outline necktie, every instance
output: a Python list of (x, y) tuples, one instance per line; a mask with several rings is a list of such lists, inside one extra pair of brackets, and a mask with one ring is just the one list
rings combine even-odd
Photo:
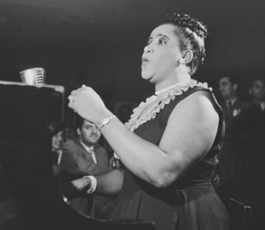
[(226, 104), (227, 110), (230, 111), (232, 104), (232, 102), (231, 101), (227, 101)]
[(226, 117), (230, 116), (230, 114), (232, 103), (231, 101), (226, 101), (226, 108), (225, 115)]
[(89, 151), (91, 154), (92, 158), (94, 162), (94, 163), (98, 163), (97, 162), (95, 155), (94, 149), (90, 148)]

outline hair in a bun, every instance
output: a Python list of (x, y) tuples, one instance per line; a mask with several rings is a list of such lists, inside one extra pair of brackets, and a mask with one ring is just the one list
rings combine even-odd
[(187, 63), (187, 66), (189, 66), (191, 71), (190, 72), (191, 75), (195, 73), (198, 67), (203, 64), (205, 56), (206, 56), (205, 49), (205, 43), (204, 41), (208, 34), (208, 30), (206, 25), (202, 22), (195, 18), (187, 14), (180, 14), (174, 13), (173, 15), (169, 16), (167, 16), (165, 21), (161, 24), (171, 24), (176, 26), (176, 33), (178, 36), (180, 40), (180, 45), (181, 50), (185, 50), (189, 49), (193, 51), (193, 58), (191, 62)]
[(191, 16), (187, 14), (179, 14), (175, 13), (171, 16), (167, 16), (167, 20), (172, 22), (172, 21), (177, 25), (182, 28), (188, 28), (199, 36), (203, 38), (206, 38), (208, 34), (208, 30), (206, 25), (205, 24), (194, 17)]

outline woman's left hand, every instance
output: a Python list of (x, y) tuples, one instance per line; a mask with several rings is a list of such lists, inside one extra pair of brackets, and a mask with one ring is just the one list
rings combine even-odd
[(69, 102), (68, 106), (76, 112), (83, 118), (92, 122), (96, 124), (96, 125), (100, 123), (105, 117), (109, 116), (109, 112), (105, 106), (104, 102), (102, 100), (98, 94), (90, 87), (84, 86), (83, 84), (83, 86), (76, 90), (72, 91), (70, 96), (68, 97), (69, 101)]

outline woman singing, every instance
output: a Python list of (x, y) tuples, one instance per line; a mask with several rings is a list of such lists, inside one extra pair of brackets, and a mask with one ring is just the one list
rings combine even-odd
[(198, 82), (191, 77), (204, 60), (205, 54), (205, 45), (204, 40), (207, 35), (207, 27), (197, 19), (185, 14), (174, 14), (153, 30), (143, 51), (141, 70), (142, 78), (155, 86), (155, 93), (135, 108), (130, 119), (125, 125), (114, 116), (105, 106), (99, 95), (92, 88), (84, 86), (72, 92), (69, 98), (69, 107), (85, 119), (96, 124), (118, 157), (124, 167), (114, 170), (107, 174), (98, 177), (88, 176), (71, 182), (79, 191), (104, 195), (113, 195), (113, 199), (100, 214), (99, 218), (112, 219), (144, 219), (154, 221), (156, 225), (156, 230), (219, 230), (225, 230), (230, 229), (230, 222), (226, 209), (213, 188), (212, 181), (222, 140), (224, 126), (222, 112), (207, 84)]

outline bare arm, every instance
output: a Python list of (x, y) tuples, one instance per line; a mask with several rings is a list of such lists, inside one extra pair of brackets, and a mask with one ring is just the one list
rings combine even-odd
[[(123, 182), (124, 174), (123, 170), (114, 170), (106, 174), (100, 176), (96, 176), (97, 182), (97, 188), (95, 192), (95, 194), (110, 196), (114, 196), (118, 194), (120, 191), (122, 187)], [(86, 192), (90, 187), (91, 186), (91, 182), (89, 178), (83, 177), (78, 179), (65, 183), (59, 185), (59, 189), (62, 195), (66, 197), (70, 200), (78, 196), (87, 195)]]
[[(112, 119), (110, 123), (104, 126), (101, 131), (112, 148), (118, 155), (125, 166), (133, 173), (140, 178), (158, 187), (164, 187), (183, 176), (187, 172), (206, 155), (213, 143), (217, 132), (219, 119), (218, 115), (209, 99), (207, 97), (205, 92), (196, 92), (182, 101), (175, 107), (170, 116), (163, 136), (158, 146), (155, 145), (143, 139), (130, 131), (116, 118)], [(99, 127), (104, 118), (110, 117), (112, 114), (105, 106), (98, 94), (90, 87), (83, 86), (77, 90), (73, 91), (69, 97), (69, 107), (75, 110), (82, 117), (93, 122)]]
[(128, 130), (118, 119), (113, 119), (110, 124), (103, 127), (101, 131), (111, 146), (118, 155), (125, 166), (136, 175), (146, 181), (158, 187), (166, 186), (182, 176), (186, 172), (190, 170), (195, 164), (203, 158), (213, 144), (217, 132), (219, 117), (208, 98), (201, 91), (193, 94), (178, 104), (171, 115), (159, 146), (153, 144), (144, 140)]

